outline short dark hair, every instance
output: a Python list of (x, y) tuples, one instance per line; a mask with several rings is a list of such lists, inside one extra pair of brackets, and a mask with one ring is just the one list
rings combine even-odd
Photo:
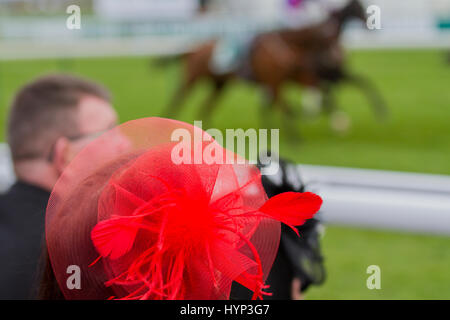
[(103, 87), (90, 81), (74, 76), (63, 74), (54, 74), (41, 77), (26, 85), (19, 91), (12, 103), (9, 117), (7, 135), (12, 157), (14, 161), (26, 158), (36, 158), (50, 154), (54, 143), (60, 136), (75, 136), (79, 134), (76, 118), (77, 107), (82, 97), (87, 96), (94, 96), (110, 103), (110, 93)]

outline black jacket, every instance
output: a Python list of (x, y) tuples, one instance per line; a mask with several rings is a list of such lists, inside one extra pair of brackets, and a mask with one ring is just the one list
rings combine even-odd
[(17, 182), (4, 194), (0, 195), (0, 299), (26, 299), (35, 298), (35, 292), (38, 279), (38, 267), (44, 238), (45, 222), (45, 212), (50, 193), (38, 187), (21, 182)]
[[(287, 300), (291, 299), (291, 288), (293, 279), (298, 278), (301, 283), (301, 292), (305, 292), (311, 285), (319, 285), (325, 280), (325, 271), (320, 247), (319, 222), (316, 218), (307, 220), (302, 226), (297, 227), (300, 237), (288, 227), (282, 223), (281, 230), (281, 238), (278, 252), (266, 282), (270, 287), (267, 291), (272, 293), (272, 296), (265, 296), (264, 300)], [(279, 162), (280, 169), (278, 179), (272, 179), (268, 176), (262, 176), (262, 184), (269, 198), (284, 192), (294, 191), (297, 192), (304, 192), (305, 188), (304, 184), (299, 174), (295, 164), (280, 159)], [(233, 283), (231, 294), (231, 298), (237, 300), (248, 299), (253, 295), (249, 290), (237, 283)], [(260, 163), (259, 167), (264, 167)]]

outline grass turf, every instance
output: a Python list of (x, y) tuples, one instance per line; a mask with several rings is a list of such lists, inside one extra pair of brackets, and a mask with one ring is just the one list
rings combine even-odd
[[(302, 140), (294, 141), (285, 137), (282, 127), (280, 149), (282, 156), (301, 163), (445, 174), (450, 174), (450, 67), (445, 64), (443, 52), (436, 50), (379, 50), (351, 52), (349, 59), (351, 69), (359, 73), (369, 75), (379, 88), (389, 105), (390, 115), (388, 121), (380, 122), (375, 119), (366, 100), (360, 92), (348, 85), (343, 85), (337, 92), (337, 100), (342, 110), (346, 111), (352, 119), (352, 127), (344, 136), (332, 133), (325, 115), (309, 120), (298, 120), (297, 124)], [(450, 257), (449, 252), (450, 238), (353, 229), (332, 226), (328, 228), (323, 244), (329, 276), (324, 286), (311, 289), (307, 298), (414, 299), (450, 298)], [(177, 86), (180, 72), (179, 63), (159, 69), (146, 58), (124, 57), (65, 60), (13, 61), (0, 61), (0, 140), (4, 140), (4, 125), (7, 115), (7, 107), (17, 89), (32, 78), (45, 73), (65, 71), (85, 76), (104, 83), (114, 94), (114, 103), (122, 121), (160, 114)], [(220, 102), (211, 125), (220, 129), (241, 127), (245, 129), (259, 126), (260, 92), (253, 87), (239, 82), (232, 85)], [(191, 122), (198, 118), (199, 104), (206, 97), (208, 86), (203, 83), (192, 93), (178, 119)], [(367, 275), (364, 270), (371, 264), (380, 265), (382, 272), (382, 290), (368, 290), (365, 286)], [(289, 87), (286, 93), (291, 102), (297, 104), (300, 100), (299, 91)]]
[[(450, 244), (450, 237), (417, 235), (333, 226), (326, 228), (322, 243), (327, 271), (327, 278), (323, 286), (313, 287), (307, 292), (306, 298), (311, 299), (450, 299), (450, 252), (448, 248)], [(381, 289), (369, 290), (366, 285), (367, 278), (371, 275), (366, 273), (366, 268), (371, 265), (378, 265), (381, 270)]]

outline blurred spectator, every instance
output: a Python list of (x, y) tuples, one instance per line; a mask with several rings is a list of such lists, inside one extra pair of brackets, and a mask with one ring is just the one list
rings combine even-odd
[(0, 299), (25, 299), (34, 297), (33, 289), (38, 279), (37, 271), (44, 231), (45, 211), (50, 192), (65, 167), (77, 153), (98, 135), (116, 125), (117, 115), (111, 105), (110, 96), (107, 90), (97, 84), (70, 75), (50, 75), (38, 79), (22, 88), (14, 99), (10, 111), (7, 136), (13, 160), (17, 181), (6, 193), (0, 196), (0, 260), (2, 264), (0, 268)]
[[(270, 286), (267, 291), (272, 293), (272, 296), (263, 297), (266, 300), (300, 300), (304, 298), (304, 293), (311, 285), (321, 285), (325, 279), (326, 275), (320, 244), (320, 235), (321, 225), (316, 216), (301, 226), (297, 227), (300, 237), (287, 226), (281, 225), (281, 237), (278, 252), (271, 270), (267, 279), (266, 284)], [(285, 192), (303, 192), (307, 191), (302, 179), (297, 170), (296, 165), (288, 161), (280, 159), (279, 164), (280, 169), (276, 175), (272, 176), (262, 175), (262, 184), (269, 198)], [(251, 292), (242, 286), (237, 284), (232, 287), (232, 298), (237, 300), (248, 299), (251, 297)], [(266, 166), (259, 162), (259, 168)]]

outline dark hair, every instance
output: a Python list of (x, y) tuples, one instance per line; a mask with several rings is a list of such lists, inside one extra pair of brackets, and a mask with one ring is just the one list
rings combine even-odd
[(52, 146), (60, 136), (75, 136), (79, 134), (76, 118), (77, 107), (82, 97), (90, 95), (109, 102), (110, 98), (109, 92), (101, 86), (92, 82), (73, 76), (62, 74), (55, 74), (38, 78), (21, 89), (16, 96), (11, 106), (10, 111), (7, 136), (13, 159), (17, 160), (28, 158), (44, 157), (51, 153)]
[(37, 298), (40, 300), (65, 300), (64, 296), (60, 288), (53, 271), (46, 246), (44, 245), (42, 250), (41, 261), (40, 260), (42, 270), (41, 275), (40, 282), (38, 287)]

